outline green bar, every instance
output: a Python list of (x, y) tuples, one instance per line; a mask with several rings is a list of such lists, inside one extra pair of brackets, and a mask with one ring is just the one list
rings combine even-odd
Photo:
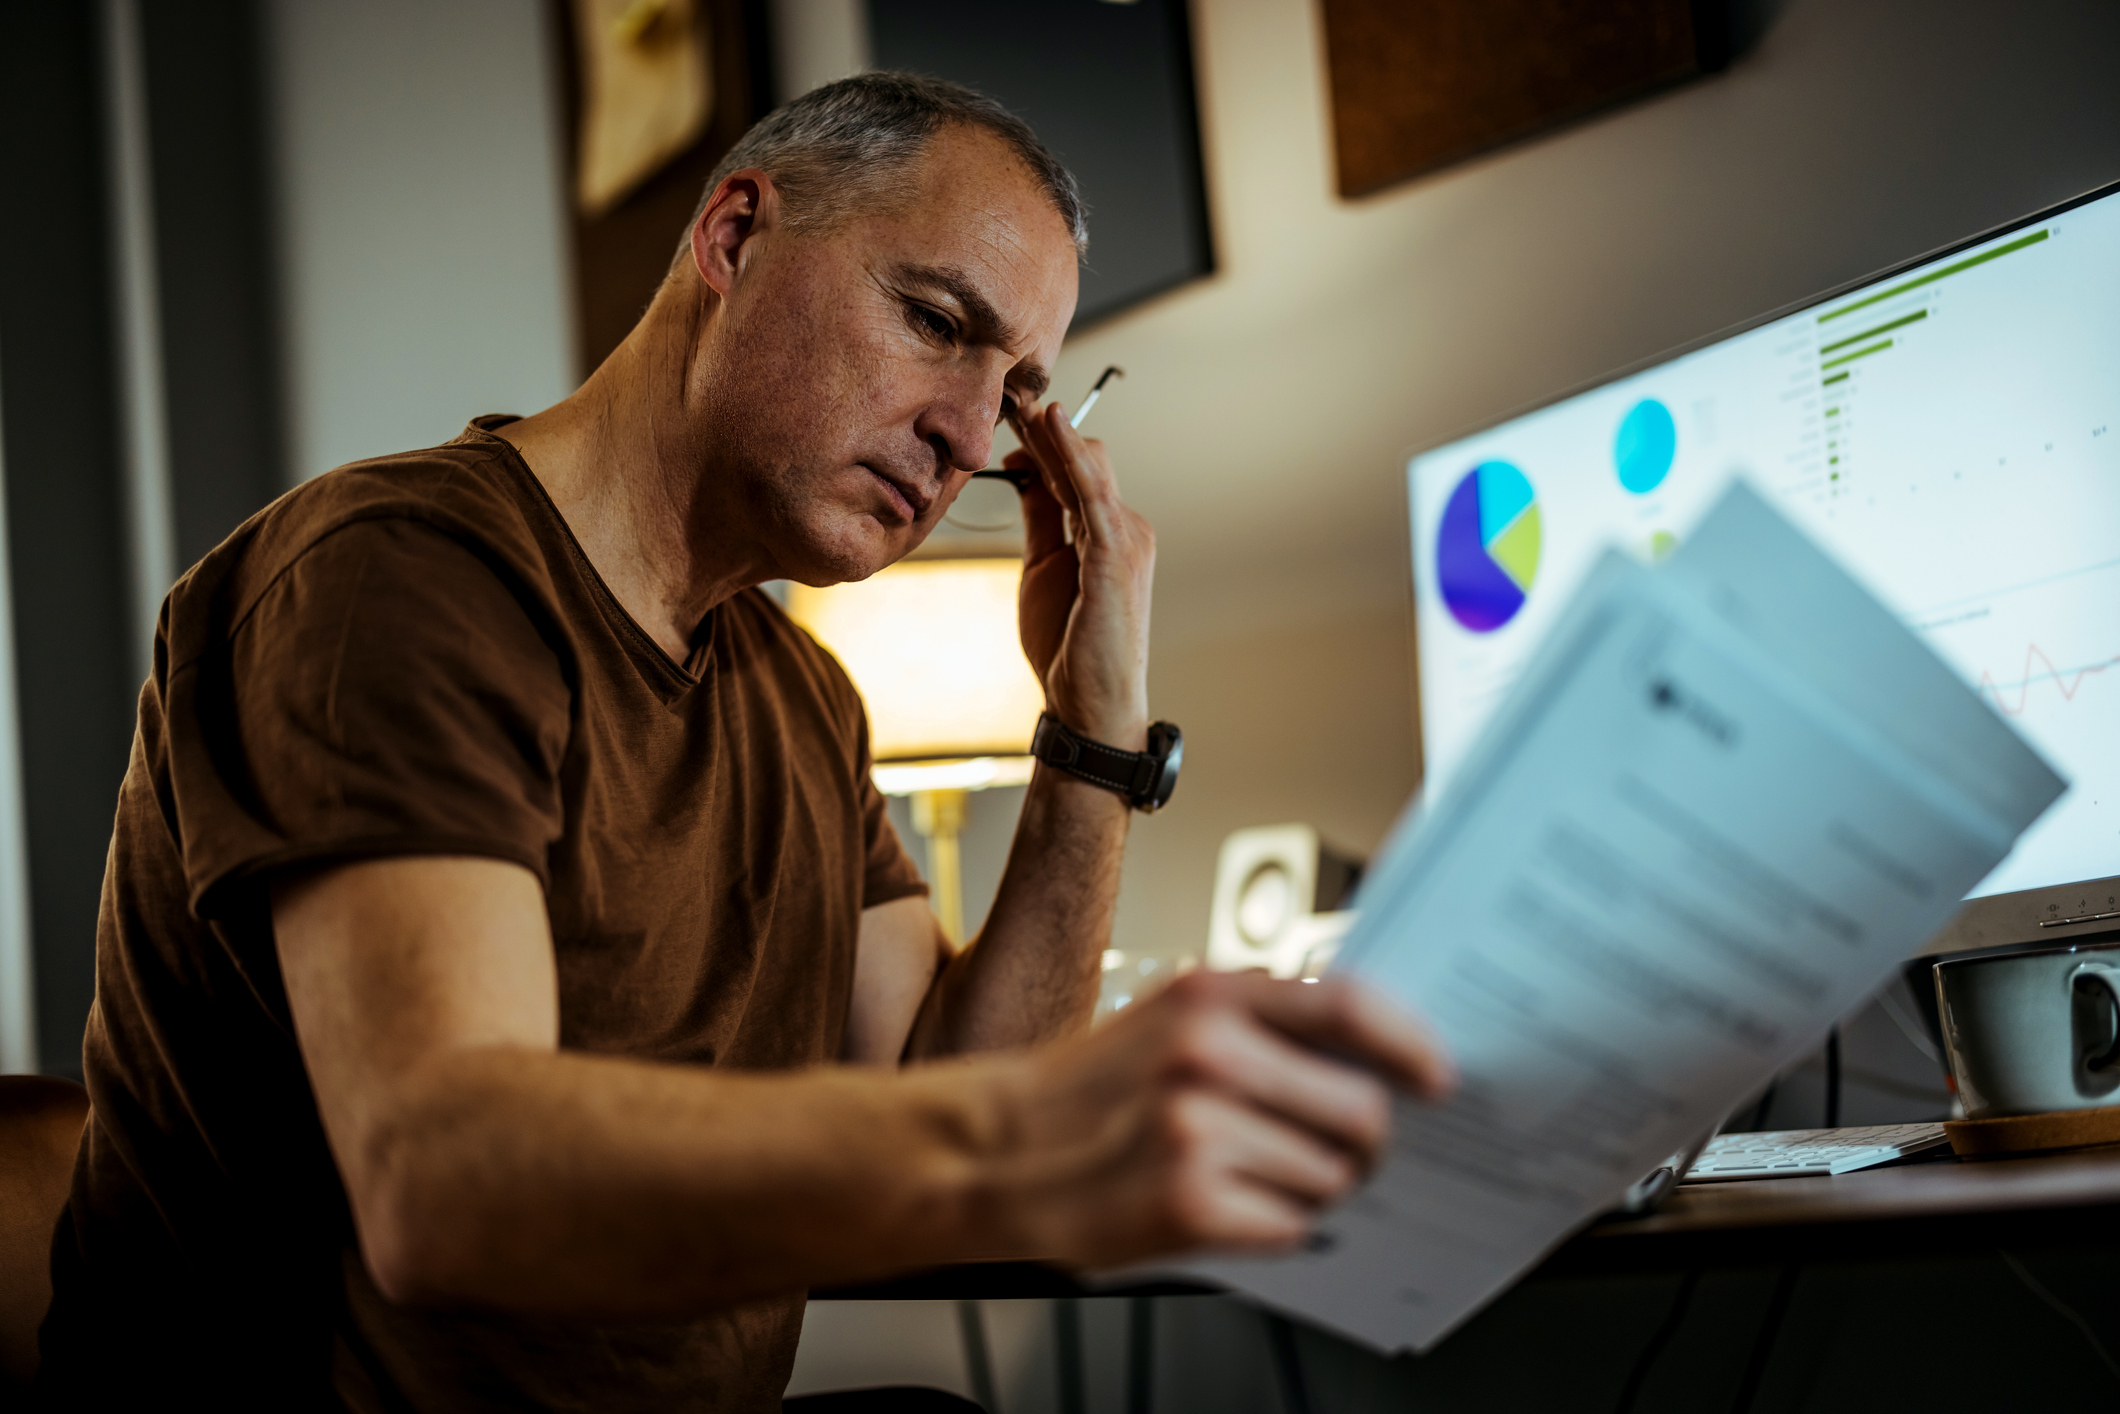
[(1826, 354), (1926, 319), (1929, 311), (1925, 308), (1856, 335), (1847, 337), (1822, 346), (1818, 352)]
[(1848, 371), (1844, 371), (1832, 375), (1822, 380), (1822, 387), (1828, 387), (1847, 380), (1851, 375)]
[(1880, 293), (1819, 316), (1817, 322), (1821, 324), (1883, 301), (1897, 295), (1931, 283), (2048, 239), (2050, 232), (2043, 229), (2012, 242), (1895, 286)]
[(1826, 409), (1824, 415), (1830, 417), (1839, 415), (1841, 409), (1837, 406)]
[(1893, 345), (1893, 340), (1887, 340), (1842, 356), (1821, 364), (1821, 370), (1837, 367), (1841, 365), (1872, 354), (1890, 349)]

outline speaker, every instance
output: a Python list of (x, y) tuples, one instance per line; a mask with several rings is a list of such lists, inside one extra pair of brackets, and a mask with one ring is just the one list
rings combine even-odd
[(1325, 845), (1314, 828), (1301, 823), (1240, 829), (1225, 838), (1218, 857), (1206, 961), (1213, 970), (1263, 969), (1277, 977), (1315, 976), (1323, 970), (1353, 914), (1342, 911), (1361, 875), (1362, 861)]

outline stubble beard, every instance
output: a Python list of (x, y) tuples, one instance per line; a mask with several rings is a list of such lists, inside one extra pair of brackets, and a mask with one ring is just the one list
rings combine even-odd
[[(703, 474), (722, 484), (709, 512), (735, 521), (741, 535), (764, 548), (784, 576), (807, 584), (824, 585), (865, 579), (894, 559), (890, 530), (841, 502), (840, 491), (853, 461), (839, 454), (841, 447), (815, 448), (816, 421), (796, 411), (792, 418), (759, 415), (763, 409), (787, 408), (788, 385), (769, 378), (752, 387), (747, 380), (720, 381), (702, 404), (697, 445)], [(819, 409), (824, 421), (849, 417), (849, 409)]]

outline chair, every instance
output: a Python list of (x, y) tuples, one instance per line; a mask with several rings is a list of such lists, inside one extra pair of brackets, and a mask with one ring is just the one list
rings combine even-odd
[(89, 1110), (87, 1091), (69, 1081), (45, 1076), (0, 1076), (0, 1390), (27, 1388), (38, 1363), (38, 1331), (50, 1302), (49, 1259), (56, 1224), (68, 1196), (74, 1162)]

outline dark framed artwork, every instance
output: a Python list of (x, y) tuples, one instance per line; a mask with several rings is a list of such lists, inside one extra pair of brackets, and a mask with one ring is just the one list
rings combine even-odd
[[(585, 51), (583, 30), (587, 23), (614, 23), (574, 0), (556, 0), (551, 9), (559, 40), (564, 87), (579, 371), (586, 377), (634, 327), (666, 273), (683, 230), (715, 165), (750, 125), (772, 108), (767, 0), (692, 0), (678, 7), (704, 49), (707, 80), (706, 113), (698, 136), (614, 202), (591, 215), (574, 196), (582, 162)], [(634, 14), (655, 14), (656, 7), (618, 6), (620, 23)], [(592, 41), (610, 42), (609, 35), (594, 35)]]
[(959, 81), (989, 93), (1025, 119), (1076, 175), (1089, 205), (1091, 239), (1075, 321), (1077, 329), (1214, 270), (1214, 257), (1203, 173), (1190, 30), (1184, 0), (1010, 0), (869, 0), (871, 59), (877, 68), (901, 69)]
[(1753, 23), (1734, 0), (1320, 0), (1328, 63), (1339, 192), (1348, 197), (1364, 195), (1727, 66)]

